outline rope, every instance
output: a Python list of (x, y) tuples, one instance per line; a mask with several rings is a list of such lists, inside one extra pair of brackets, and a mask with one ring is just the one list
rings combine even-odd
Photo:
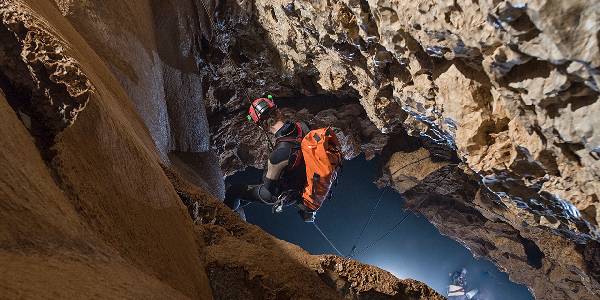
[(337, 253), (338, 255), (342, 257), (344, 256), (335, 246), (323, 232), (318, 226), (316, 223), (317, 222), (312, 222), (312, 223), (314, 226), (320, 233), (323, 237)]
[(359, 255), (374, 246), (380, 241), (384, 239), (396, 230), (404, 221), (410, 213), (411, 212), (407, 212), (401, 220), (393, 226), (393, 227), (370, 244), (358, 251), (352, 256), (350, 256), (351, 258)]
[(347, 257), (352, 257), (356, 249), (356, 246), (360, 241), (363, 235), (365, 230), (368, 226), (372, 220), (379, 205), (381, 201), (386, 190), (384, 188), (381, 192), (377, 202), (375, 206), (371, 209), (370, 216), (368, 220), (363, 226), (357, 238), (356, 237), (353, 243), (353, 246)]
[[(384, 239), (396, 230), (406, 219), (411, 213), (411, 211), (408, 211), (400, 221), (398, 222), (389, 230), (383, 234), (378, 238), (365, 247), (359, 251), (358, 250), (354, 255), (350, 257), (355, 257), (366, 251), (377, 244), (379, 242)], [(415, 210), (423, 203), (426, 199), (423, 199), (415, 208)]]
[[(379, 198), (375, 206), (372, 210), (369, 218), (367, 222), (362, 228), (360, 233), (358, 237), (353, 244), (353, 246), (347, 257), (351, 258), (355, 256), (356, 248), (356, 246), (360, 240), (366, 228), (371, 222), (376, 210), (380, 203), (386, 190), (384, 189), (381, 193)], [(374, 242), (369, 245), (358, 252), (356, 254), (357, 255), (371, 247), (378, 242), (386, 237), (394, 231), (398, 226), (402, 224), (410, 212), (408, 212), (391, 230), (386, 233), (381, 237)], [(392, 176), (401, 170), (409, 166), (424, 160), (431, 157), (431, 155), (428, 156), (409, 163), (401, 167), (396, 170), (391, 174)]]
[(252, 204), (253, 204), (253, 202), (249, 202), (245, 204), (237, 208), (239, 209), (237, 210), (242, 209)]
[[(409, 214), (411, 214), (411, 211), (409, 210), (400, 221), (395, 224), (392, 228), (375, 240), (370, 244), (364, 248), (359, 251), (355, 252), (354, 256), (350, 256), (350, 258), (357, 256), (374, 246), (379, 242), (384, 239), (392, 233), (405, 221)], [(426, 198), (422, 200), (421, 200), (413, 210), (417, 211), (419, 207), (423, 204), (423, 202), (427, 200), (427, 198)], [(447, 178), (451, 173), (450, 172), (444, 177), (443, 181), (445, 181)], [(459, 164), (450, 164), (447, 166), (456, 166)]]
[(274, 146), (271, 140), (267, 131), (262, 127), (257, 125), (261, 130), (265, 137), (268, 143), (269, 147), (269, 151), (272, 152), (274, 150)]

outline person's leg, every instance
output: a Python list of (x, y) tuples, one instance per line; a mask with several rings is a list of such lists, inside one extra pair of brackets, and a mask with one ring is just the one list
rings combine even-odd
[(251, 202), (256, 202), (271, 203), (272, 196), (270, 192), (265, 188), (260, 185), (245, 185), (232, 185), (227, 189), (224, 203), (233, 210), (237, 210), (240, 205), (240, 200)]
[(242, 184), (235, 184), (228, 187), (225, 194), (225, 198), (224, 203), (233, 210), (237, 210), (240, 205), (240, 199), (248, 198), (248, 192), (249, 186)]

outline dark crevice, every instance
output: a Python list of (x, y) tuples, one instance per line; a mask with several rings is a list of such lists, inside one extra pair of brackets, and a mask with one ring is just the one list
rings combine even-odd
[(296, 110), (307, 109), (310, 113), (315, 114), (323, 110), (335, 108), (354, 103), (359, 103), (358, 98), (350, 97), (337, 97), (333, 95), (318, 95), (314, 96), (297, 96), (281, 97), (277, 97), (277, 103), (278, 107), (285, 108), (290, 108)]
[(600, 242), (596, 240), (589, 240), (586, 244), (584, 248), (583, 253), (586, 263), (587, 270), (592, 277), (600, 282)]
[(509, 73), (503, 77), (507, 79), (507, 83), (518, 82), (539, 77), (546, 78), (550, 75), (550, 72), (556, 67), (546, 61), (540, 60), (531, 60), (526, 63), (519, 65), (513, 67)]
[[(37, 147), (45, 161), (49, 162), (54, 155), (50, 150), (58, 130), (49, 125), (44, 120), (48, 119), (39, 105), (33, 104), (44, 100), (38, 100), (42, 98), (41, 91), (36, 90), (36, 84), (32, 75), (21, 58), (21, 50), (22, 46), (13, 33), (8, 30), (6, 26), (0, 26), (0, 59), (0, 88), (4, 93), (9, 104), (19, 118), (27, 128), (34, 139)], [(23, 115), (29, 116), (29, 122), (23, 121)]]
[(581, 161), (581, 157), (575, 152), (584, 148), (582, 144), (576, 143), (578, 144), (565, 142), (563, 143), (555, 143), (555, 146), (559, 147), (561, 150), (563, 155), (567, 158), (572, 161), (575, 161), (580, 166), (582, 165)]
[(561, 116), (561, 111), (568, 107), (573, 112), (593, 104), (598, 100), (599, 93), (595, 91), (583, 83), (581, 82), (574, 82), (566, 89), (559, 92), (557, 96), (544, 99), (540, 102), (540, 106), (545, 109), (548, 115), (552, 118), (557, 118)]
[(348, 43), (344, 42), (339, 42), (332, 45), (334, 50), (335, 50), (339, 53), (343, 60), (345, 60), (349, 65), (353, 65), (361, 67), (366, 69), (367, 63), (366, 58), (362, 55), (361, 51), (354, 46)]
[(537, 269), (541, 268), (543, 264), (543, 260), (545, 256), (544, 254), (536, 244), (535, 242), (529, 239), (519, 236), (520, 241), (524, 248), (525, 253), (527, 257), (527, 263), (531, 266)]

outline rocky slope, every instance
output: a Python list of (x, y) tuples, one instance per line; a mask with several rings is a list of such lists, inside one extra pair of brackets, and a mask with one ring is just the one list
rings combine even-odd
[[(193, 53), (201, 52), (201, 40), (211, 36), (209, 15), (199, 16), (198, 1), (32, 1), (0, 1), (0, 133), (3, 137), (0, 153), (0, 294), (5, 298), (216, 299), (242, 298), (247, 299), (443, 299), (438, 294), (420, 282), (398, 279), (381, 269), (333, 256), (312, 256), (298, 247), (277, 239), (242, 221), (218, 200), (223, 184), (218, 165), (208, 150), (208, 126), (201, 99), (199, 73), (193, 61)], [(188, 37), (195, 37), (198, 43), (189, 44)]]
[(308, 254), (298, 246), (277, 239), (267, 234), (258, 227), (241, 220), (239, 216), (214, 198), (206, 191), (191, 184), (170, 169), (164, 169), (180, 197), (187, 206), (196, 226), (197, 237), (204, 246), (200, 251), (215, 298), (224, 299), (421, 299), (445, 299), (422, 283), (412, 280), (399, 280), (391, 274), (376, 267), (363, 265), (355, 261), (329, 255), (316, 256)]
[[(266, 92), (281, 96), (335, 95), (343, 103), (361, 103), (368, 117), (390, 142), (385, 154), (390, 160), (383, 168), (382, 184), (393, 185), (407, 197), (409, 207), (422, 212), (444, 233), (465, 244), (477, 255), (486, 256), (508, 272), (512, 279), (528, 285), (539, 299), (596, 299), (600, 294), (600, 254), (598, 247), (600, 172), (598, 123), (600, 72), (600, 4), (596, 1), (465, 1), (334, 0), (325, 2), (292, 0), (223, 1), (217, 8), (215, 34), (202, 61), (209, 124), (224, 171), (228, 173), (249, 165), (260, 166), (267, 146), (255, 143), (262, 138), (242, 117), (250, 99)], [(354, 140), (373, 150), (371, 137), (357, 136)], [(341, 103), (331, 103), (329, 108), (339, 108)], [(346, 124), (355, 132), (358, 126)]]

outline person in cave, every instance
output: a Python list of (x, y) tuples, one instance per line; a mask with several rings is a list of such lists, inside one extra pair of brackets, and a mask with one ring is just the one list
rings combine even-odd
[(259, 129), (275, 136), (275, 143), (269, 156), (266, 170), (263, 175), (262, 183), (249, 185), (245, 184), (236, 184), (228, 187), (225, 196), (225, 204), (234, 210), (239, 212), (242, 217), (244, 217), (243, 207), (240, 207), (241, 200), (249, 202), (264, 203), (273, 206), (274, 211), (280, 212), (282, 207), (288, 205), (295, 205), (300, 215), (305, 222), (314, 222), (315, 212), (307, 208), (301, 200), (301, 192), (306, 182), (306, 168), (301, 151), (301, 142), (303, 138), (310, 130), (309, 126), (303, 121), (292, 121), (282, 109), (278, 109), (270, 95), (266, 98), (259, 98), (253, 101), (249, 109), (248, 119), (257, 125)]

